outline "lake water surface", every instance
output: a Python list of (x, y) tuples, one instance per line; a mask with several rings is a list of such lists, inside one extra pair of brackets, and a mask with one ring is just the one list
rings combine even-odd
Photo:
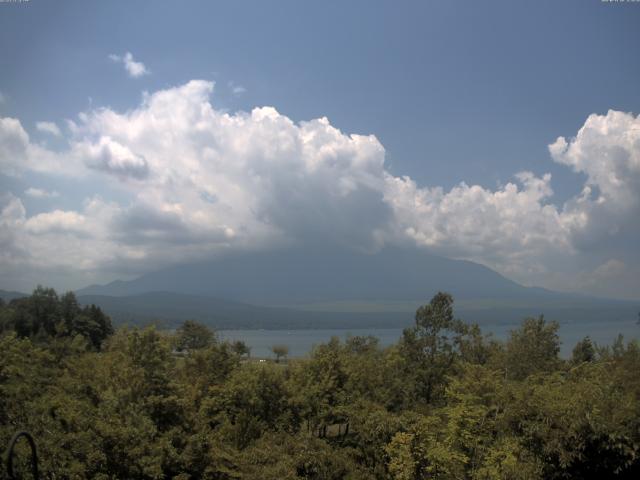
[[(289, 347), (289, 357), (303, 357), (309, 354), (315, 345), (328, 342), (332, 336), (337, 336), (343, 341), (350, 336), (362, 336), (371, 335), (378, 338), (381, 346), (385, 347), (397, 342), (402, 334), (402, 328), (373, 328), (367, 329), (265, 330), (222, 330), (218, 332), (221, 339), (233, 341), (240, 340), (246, 343), (251, 349), (251, 356), (256, 357), (274, 357), (270, 347), (281, 344)], [(601, 345), (611, 344), (619, 334), (624, 335), (626, 341), (640, 337), (640, 326), (633, 321), (619, 321), (615, 322), (561, 323), (559, 333), (561, 341), (561, 356), (569, 357), (573, 348), (577, 342), (588, 335), (594, 341)], [(481, 326), (483, 332), (492, 333), (495, 339), (505, 340), (512, 329), (519, 328), (517, 324), (485, 324)]]

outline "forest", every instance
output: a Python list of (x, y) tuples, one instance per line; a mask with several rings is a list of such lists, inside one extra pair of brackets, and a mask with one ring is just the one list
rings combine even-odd
[[(406, 329), (396, 344), (383, 349), (373, 337), (336, 338), (317, 346), (307, 358), (278, 361), (254, 359), (245, 344), (224, 342), (205, 326), (189, 320), (173, 332), (144, 328), (113, 327), (108, 316), (96, 306), (81, 306), (72, 292), (59, 295), (52, 289), (38, 287), (30, 297), (0, 303), (0, 448), (4, 449), (15, 431), (28, 430), (37, 442), (41, 479), (256, 479), (379, 480), (448, 479), (537, 479), (640, 478), (640, 344), (619, 337), (612, 345), (595, 345), (587, 336), (575, 346), (571, 358), (560, 358), (559, 324), (541, 317), (527, 318), (502, 342), (454, 316), (452, 296), (440, 292), (416, 311), (414, 327)], [(22, 443), (16, 457), (25, 464), (28, 454)]]

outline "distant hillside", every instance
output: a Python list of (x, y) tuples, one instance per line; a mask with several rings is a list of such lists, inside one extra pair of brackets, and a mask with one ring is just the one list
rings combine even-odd
[(79, 290), (78, 295), (102, 295), (119, 296), (161, 291), (209, 296), (256, 304), (272, 305), (353, 300), (380, 301), (425, 301), (438, 291), (448, 291), (458, 299), (473, 299), (532, 300), (565, 298), (569, 296), (538, 288), (527, 288), (508, 279), (488, 268), (472, 262), (447, 259), (429, 254), (421, 250), (392, 248), (388, 247), (373, 255), (349, 251), (309, 250), (294, 250), (248, 253), (195, 264), (179, 266), (147, 274), (130, 281), (117, 281), (103, 286), (95, 285)]
[(6, 302), (8, 302), (16, 298), (21, 298), (29, 296), (29, 294), (21, 293), (23, 292), (1, 290), (0, 288), (0, 298)]
[[(434, 256), (417, 249), (386, 248), (374, 255), (347, 251), (305, 250), (248, 253), (195, 264), (179, 266), (147, 274), (130, 281), (118, 281), (102, 286), (95, 285), (76, 291), (81, 304), (98, 304), (118, 324), (159, 324), (172, 328), (187, 319), (198, 320), (218, 329), (263, 328), (267, 329), (404, 327), (412, 324), (416, 307), (425, 303), (438, 291), (448, 291), (455, 297), (455, 314), (469, 322), (517, 324), (525, 317), (543, 314), (549, 319), (574, 323), (618, 321), (634, 321), (640, 309), (639, 303), (601, 299), (522, 286), (481, 265)], [(0, 291), (0, 297), (8, 300), (26, 295), (19, 292)]]
[[(225, 300), (209, 296), (164, 292), (148, 292), (140, 294), (123, 296), (93, 295), (79, 295), (78, 300), (82, 305), (97, 304), (112, 318), (116, 326), (125, 324), (139, 326), (155, 324), (165, 328), (174, 328), (187, 319), (197, 320), (217, 329), (321, 329), (402, 328), (412, 325), (416, 308), (426, 301), (375, 301), (320, 303), (300, 305), (293, 307), (267, 307)], [(525, 317), (544, 314), (547, 318), (565, 323), (575, 323), (635, 321), (640, 306), (632, 302), (622, 302), (583, 298), (559, 298), (539, 299), (536, 304), (529, 300), (499, 300), (493, 299), (455, 300), (455, 314), (466, 321), (484, 324), (517, 324)], [(23, 293), (0, 290), (0, 297), (6, 301), (27, 296)]]
[(411, 324), (416, 307), (426, 302), (438, 291), (451, 292), (456, 300), (456, 314), (468, 321), (483, 323), (519, 323), (523, 317), (545, 314), (548, 318), (566, 322), (581, 322), (635, 319), (640, 306), (633, 302), (606, 300), (522, 286), (479, 264), (434, 256), (417, 249), (386, 248), (374, 255), (349, 251), (323, 250), (319, 249), (248, 253), (195, 264), (178, 266), (147, 274), (130, 281), (117, 281), (103, 286), (93, 285), (77, 292), (83, 302), (100, 304), (117, 322), (146, 322), (160, 319), (171, 325), (190, 317), (220, 328), (318, 328), (399, 327)]
[(95, 304), (99, 306), (118, 324), (140, 325), (155, 323), (167, 328), (174, 328), (187, 319), (197, 320), (217, 329), (283, 329), (364, 327), (409, 326), (413, 321), (412, 315), (405, 312), (319, 312), (257, 306), (202, 296), (163, 292), (149, 292), (142, 294), (117, 297), (101, 295), (79, 295), (78, 300), (82, 305)]
[[(401, 306), (390, 304), (362, 305), (348, 310), (345, 305), (340, 309), (322, 310), (322, 305), (307, 310), (258, 306), (201, 296), (162, 292), (150, 292), (143, 294), (118, 297), (94, 295), (85, 295), (78, 297), (81, 304), (97, 304), (112, 318), (115, 324), (143, 325), (154, 323), (166, 328), (174, 328), (187, 319), (197, 320), (217, 329), (345, 329), (370, 328), (403, 328), (413, 324), (416, 305), (406, 304)], [(580, 324), (627, 321), (634, 322), (639, 307), (633, 303), (579, 302), (574, 304), (550, 303), (546, 305), (530, 306), (511, 304), (503, 305), (496, 303), (492, 306), (479, 302), (466, 301), (455, 306), (455, 315), (468, 322), (476, 322), (480, 324), (519, 324), (523, 318), (543, 314), (547, 319)]]

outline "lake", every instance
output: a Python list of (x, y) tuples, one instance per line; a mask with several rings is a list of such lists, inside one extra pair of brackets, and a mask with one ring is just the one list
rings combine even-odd
[[(381, 346), (385, 347), (397, 342), (402, 334), (402, 328), (372, 328), (370, 329), (316, 329), (280, 330), (221, 330), (217, 332), (221, 339), (230, 341), (241, 340), (249, 346), (253, 357), (273, 357), (271, 350), (272, 345), (281, 344), (289, 346), (289, 357), (304, 357), (310, 353), (314, 345), (328, 342), (333, 335), (344, 341), (348, 336), (362, 336), (371, 335), (378, 338)], [(628, 340), (640, 337), (640, 326), (634, 321), (617, 321), (613, 322), (560, 323), (559, 335), (561, 340), (561, 356), (569, 357), (573, 348), (577, 342), (587, 336), (600, 345), (611, 344), (620, 333)], [(513, 329), (518, 328), (519, 324), (481, 324), (482, 332), (492, 333), (495, 339), (505, 340)]]

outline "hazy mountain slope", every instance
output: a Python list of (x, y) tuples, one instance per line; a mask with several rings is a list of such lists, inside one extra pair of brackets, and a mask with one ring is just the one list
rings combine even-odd
[(416, 306), (427, 302), (437, 291), (451, 292), (456, 300), (456, 314), (468, 321), (483, 323), (519, 323), (524, 317), (545, 314), (548, 318), (566, 322), (585, 322), (635, 318), (639, 307), (633, 302), (622, 302), (554, 292), (539, 288), (524, 287), (483, 266), (467, 261), (457, 261), (431, 255), (419, 250), (387, 248), (374, 255), (321, 249), (250, 253), (197, 264), (184, 265), (150, 273), (132, 281), (119, 281), (103, 286), (93, 286), (77, 291), (83, 303), (97, 303), (118, 322), (143, 323), (159, 319), (172, 326), (187, 318), (199, 320), (218, 328), (320, 328), (399, 327), (411, 325)]
[[(396, 310), (386, 308), (375, 311), (343, 311), (299, 310), (288, 308), (272, 308), (227, 301), (210, 297), (166, 292), (150, 292), (142, 294), (118, 297), (98, 295), (85, 295), (78, 297), (81, 304), (98, 304), (118, 324), (144, 325), (150, 323), (158, 323), (167, 328), (175, 327), (187, 319), (194, 319), (219, 329), (260, 329), (297, 329), (320, 328), (348, 329), (381, 327), (392, 328), (406, 327), (412, 324), (417, 302), (413, 307), (408, 303)], [(518, 324), (524, 317), (544, 314), (547, 318), (565, 323), (576, 323), (628, 321), (633, 323), (637, 314), (638, 306), (628, 302), (610, 302), (585, 301), (573, 303), (550, 302), (546, 305), (516, 306), (507, 304), (490, 306), (474, 302), (462, 302), (455, 306), (455, 314), (466, 321), (484, 324)]]
[(28, 296), (29, 296), (29, 294), (21, 293), (23, 292), (0, 290), (0, 298), (6, 302), (8, 302), (16, 298), (22, 298)]
[(481, 265), (466, 261), (452, 260), (427, 254), (423, 251), (392, 248), (385, 248), (381, 252), (371, 255), (349, 251), (297, 250), (251, 253), (223, 258), (219, 260), (179, 266), (147, 274), (132, 281), (118, 281), (102, 286), (91, 286), (78, 291), (79, 295), (95, 294), (116, 296), (129, 295), (153, 291), (166, 291), (189, 294), (206, 295), (252, 303), (269, 304), (319, 302), (349, 300), (409, 300), (428, 299), (439, 290), (451, 292), (456, 298), (528, 299), (553, 298), (560, 295), (543, 289), (524, 287)]
[(314, 312), (256, 306), (209, 297), (165, 292), (150, 292), (142, 294), (116, 297), (101, 295), (82, 295), (77, 298), (82, 305), (95, 304), (99, 306), (118, 324), (140, 325), (150, 323), (159, 323), (166, 327), (174, 327), (188, 319), (197, 320), (216, 328), (263, 328), (267, 329), (314, 328), (343, 328), (346, 324), (349, 328), (387, 326), (408, 326), (412, 321), (412, 315), (405, 312)]

